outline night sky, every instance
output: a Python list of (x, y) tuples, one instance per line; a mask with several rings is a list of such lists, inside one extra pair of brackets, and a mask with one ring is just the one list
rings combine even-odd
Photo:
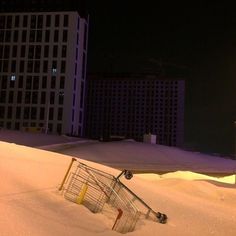
[(188, 4), (182, 4), (177, 0), (175, 4), (149, 0), (145, 1), (89, 1), (88, 6), (90, 17), (88, 72), (144, 72), (148, 71), (157, 72), (162, 64), (162, 73), (168, 76), (186, 76), (186, 101), (185, 124), (185, 140), (186, 146), (199, 151), (226, 154), (232, 154), (234, 150), (234, 133), (233, 122), (236, 118), (236, 78), (236, 19), (235, 8), (225, 3), (218, 4), (216, 3), (208, 4), (197, 1), (195, 5), (191, 0)]

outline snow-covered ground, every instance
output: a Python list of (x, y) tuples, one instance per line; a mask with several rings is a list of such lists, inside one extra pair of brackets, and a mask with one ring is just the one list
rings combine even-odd
[[(110, 236), (120, 234), (111, 230), (111, 225), (104, 214), (93, 214), (83, 206), (66, 201), (57, 189), (70, 162), (70, 157), (65, 155), (0, 141), (0, 148), (1, 152), (0, 159), (0, 235), (6, 236), (11, 235), (40, 235), (44, 236), (51, 235), (83, 235), (87, 236), (94, 235)], [(236, 185), (219, 182), (214, 179), (191, 172), (178, 172), (161, 175), (153, 174), (136, 174), (133, 179), (128, 182), (129, 187), (150, 205), (155, 210), (166, 213), (169, 218), (167, 224), (163, 225), (155, 222), (145, 220), (139, 221), (136, 230), (128, 235), (143, 236), (149, 235), (184, 236), (199, 235), (236, 236)], [(87, 150), (85, 144), (80, 146), (85, 148), (81, 151), (83, 157), (91, 158), (91, 155), (106, 153), (108, 157), (120, 157), (121, 162), (125, 161), (122, 157), (126, 149), (125, 142), (120, 142), (109, 148), (109, 143), (93, 144), (95, 148), (90, 152), (92, 145), (89, 144)], [(179, 158), (187, 159), (188, 153), (183, 156), (183, 151), (159, 146), (163, 159), (172, 165)], [(117, 175), (120, 171), (97, 163), (81, 160), (85, 163), (101, 170)], [(142, 151), (146, 154), (145, 147), (137, 145), (135, 152), (139, 162)], [(221, 165), (232, 170), (235, 166), (234, 161), (222, 162)], [(153, 147), (150, 147), (150, 152), (147, 156), (146, 163), (155, 158)], [(169, 160), (169, 150), (177, 152), (173, 160)], [(213, 168), (208, 158), (195, 153), (201, 160), (206, 159), (208, 164)], [(191, 164), (194, 159), (190, 158), (187, 163)]]

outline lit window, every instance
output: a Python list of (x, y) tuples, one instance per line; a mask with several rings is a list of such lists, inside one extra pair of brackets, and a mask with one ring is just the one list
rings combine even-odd
[(56, 74), (57, 70), (56, 68), (52, 68), (52, 73), (55, 74)]
[(11, 81), (15, 81), (16, 80), (16, 76), (15, 75), (11, 75), (10, 79)]

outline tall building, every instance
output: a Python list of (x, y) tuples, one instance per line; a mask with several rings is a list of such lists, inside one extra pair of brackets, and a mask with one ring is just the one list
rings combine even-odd
[[(83, 135), (84, 105), (84, 95), (86, 75), (87, 45), (88, 31), (88, 19), (83, 9), (80, 13), (75, 6), (63, 3), (63, 1), (54, 1), (54, 6), (52, 1), (1, 1), (0, 24), (0, 127), (4, 127), (10, 129), (39, 129), (45, 132), (58, 133), (65, 133), (82, 136)], [(77, 2), (69, 0), (68, 2)]]
[(143, 135), (151, 133), (157, 136), (157, 143), (172, 146), (182, 146), (184, 135), (184, 101), (185, 81), (182, 79), (175, 79), (163, 78), (154, 74), (98, 74), (88, 76), (87, 86), (86, 127), (86, 133), (87, 137), (98, 139), (111, 139), (117, 137), (132, 138), (139, 141), (143, 141)]

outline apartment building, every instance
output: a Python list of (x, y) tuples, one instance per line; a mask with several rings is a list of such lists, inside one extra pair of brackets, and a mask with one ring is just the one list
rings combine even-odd
[(52, 11), (53, 5), (49, 8), (45, 5), (41, 5), (34, 8), (31, 3), (31, 10), (25, 6), (21, 7), (18, 3), (18, 9), (9, 8), (11, 0), (8, 5), (3, 5), (2, 11), (7, 10), (4, 12), (0, 12), (0, 127), (17, 130), (26, 129), (38, 129), (48, 133), (62, 133), (83, 136), (84, 106), (86, 71), (88, 27), (88, 18), (81, 14), (77, 10), (63, 11)]
[(184, 135), (184, 100), (185, 82), (183, 79), (167, 78), (162, 78), (158, 75), (154, 74), (99, 74), (89, 75), (87, 83), (87, 92), (86, 133), (87, 137), (104, 140), (108, 140), (117, 137), (131, 138), (142, 142), (144, 134), (152, 134), (156, 135), (158, 144), (173, 146), (182, 146)]

